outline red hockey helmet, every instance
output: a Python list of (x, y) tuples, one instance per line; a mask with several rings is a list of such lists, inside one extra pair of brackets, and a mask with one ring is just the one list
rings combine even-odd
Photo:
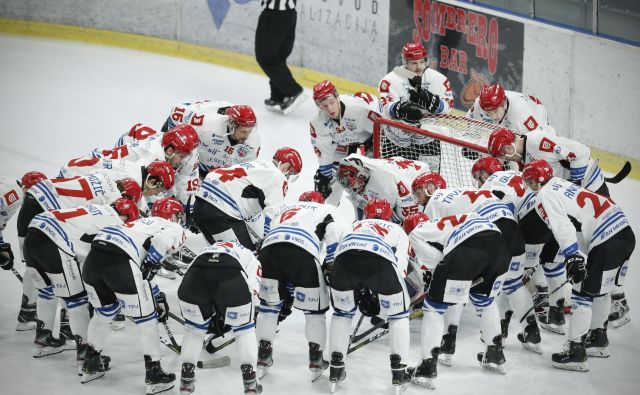
[(336, 97), (338, 96), (337, 91), (333, 83), (327, 80), (325, 80), (313, 86), (313, 97), (314, 101), (319, 102), (325, 100), (328, 96), (332, 95)]
[(304, 202), (308, 202), (325, 203), (325, 200), (323, 196), (320, 192), (314, 191), (309, 191), (302, 193), (299, 198), (299, 201)]
[(250, 106), (246, 105), (233, 105), (227, 109), (226, 113), (231, 121), (237, 126), (250, 127), (254, 127), (257, 121), (256, 116), (253, 110)]
[(158, 177), (162, 183), (164, 188), (168, 190), (172, 188), (175, 182), (175, 172), (171, 165), (168, 162), (156, 160), (148, 165), (146, 169), (149, 176)]
[(405, 44), (402, 49), (402, 58), (405, 60), (418, 60), (427, 58), (428, 55), (426, 49), (419, 43), (415, 43), (411, 42)]
[(23, 188), (27, 188), (28, 189), (30, 188), (39, 182), (48, 178), (47, 177), (46, 175), (40, 172), (36, 171), (31, 171), (24, 174), (21, 179), (21, 184)]
[(436, 189), (444, 189), (447, 187), (445, 179), (438, 173), (434, 172), (420, 174), (414, 179), (412, 183), (412, 192), (415, 194), (418, 188), (422, 188), (426, 191), (428, 185), (433, 184)]
[(413, 213), (408, 215), (404, 218), (403, 225), (403, 229), (408, 235), (419, 223), (424, 222), (429, 220), (428, 216), (421, 212)]
[(288, 147), (283, 147), (278, 149), (272, 158), (280, 163), (286, 163), (290, 164), (289, 170), (288, 174), (295, 175), (299, 174), (302, 169), (302, 159), (299, 153), (296, 149)]
[(496, 109), (501, 106), (504, 102), (506, 98), (505, 91), (500, 85), (496, 84), (491, 85), (485, 86), (481, 89), (481, 91), (479, 98), (480, 107), (485, 111), (492, 111)]
[(151, 211), (151, 215), (156, 217), (160, 217), (174, 222), (179, 222), (174, 220), (174, 215), (176, 215), (180, 218), (184, 212), (183, 205), (179, 201), (174, 198), (170, 197), (158, 199), (153, 205)]
[(540, 159), (532, 162), (525, 166), (522, 173), (522, 178), (525, 183), (528, 181), (534, 181), (535, 183), (544, 184), (548, 181), (553, 177), (553, 171), (549, 163), (544, 160)]
[(373, 199), (368, 201), (364, 209), (364, 217), (368, 219), (381, 219), (387, 221), (391, 219), (393, 213), (391, 206), (389, 202), (383, 199)]
[(122, 196), (125, 198), (130, 199), (137, 203), (140, 201), (142, 194), (142, 190), (136, 181), (130, 178), (126, 178), (117, 181), (118, 188), (122, 192)]
[(480, 157), (474, 164), (472, 168), (472, 175), (477, 181), (478, 175), (480, 171), (485, 171), (489, 175), (499, 171), (503, 171), (502, 163), (497, 159), (493, 157)]
[(140, 214), (139, 210), (135, 202), (132, 200), (124, 198), (119, 198), (110, 205), (116, 210), (116, 212), (120, 215), (126, 216), (128, 219), (124, 222), (129, 222), (134, 221), (138, 219)]
[(181, 124), (163, 134), (162, 141), (162, 146), (166, 148), (171, 145), (176, 150), (184, 154), (189, 155), (193, 150), (197, 148), (200, 143), (199, 137), (193, 126), (186, 124)]
[(503, 151), (504, 147), (513, 144), (515, 140), (515, 133), (510, 130), (506, 128), (499, 128), (491, 133), (488, 142), (488, 150), (490, 155), (494, 157), (498, 157), (503, 155)]

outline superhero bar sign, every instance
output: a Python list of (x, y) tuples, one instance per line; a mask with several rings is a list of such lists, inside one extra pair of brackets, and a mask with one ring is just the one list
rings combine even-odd
[(498, 83), (508, 90), (521, 91), (524, 32), (524, 27), (522, 23), (448, 4), (429, 0), (414, 0), (405, 2), (400, 6), (390, 8), (389, 44), (388, 65), (389, 70), (401, 63), (401, 48), (407, 42), (420, 42), (428, 50), (430, 66), (445, 75), (451, 83), (456, 108), (462, 110), (470, 108), (483, 85)]

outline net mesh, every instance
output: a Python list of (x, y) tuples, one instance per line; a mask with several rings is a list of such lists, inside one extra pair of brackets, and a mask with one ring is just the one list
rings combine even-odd
[(450, 115), (435, 115), (423, 119), (419, 125), (413, 125), (382, 118), (377, 119), (374, 124), (374, 156), (378, 158), (387, 158), (393, 156), (401, 156), (407, 159), (424, 161), (428, 163), (433, 171), (437, 171), (445, 178), (448, 187), (476, 187), (475, 183), (471, 173), (471, 168), (476, 160), (487, 153), (486, 148), (490, 134), (499, 127), (494, 125), (460, 116)]

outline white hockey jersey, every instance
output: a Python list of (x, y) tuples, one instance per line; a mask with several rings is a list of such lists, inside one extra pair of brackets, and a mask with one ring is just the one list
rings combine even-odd
[(621, 208), (614, 203), (611, 199), (582, 188), (570, 182), (553, 176), (538, 192), (536, 210), (538, 214), (545, 222), (553, 234), (560, 247), (560, 251), (566, 258), (578, 251), (578, 241), (575, 227), (571, 222), (570, 217), (581, 224), (582, 237), (588, 253), (593, 247), (601, 244), (626, 227), (630, 226), (629, 222)]
[(31, 194), (45, 211), (76, 207), (85, 205), (90, 203), (97, 204), (109, 205), (122, 196), (118, 188), (116, 182), (111, 176), (103, 172), (97, 172), (84, 176), (77, 176), (70, 178), (62, 178), (42, 180), (29, 189), (28, 193)]
[(0, 176), (0, 243), (4, 242), (2, 233), (11, 217), (19, 210), (24, 200), (23, 192), (16, 180), (5, 176)]
[[(390, 111), (391, 106), (400, 101), (409, 101), (409, 90), (411, 87), (407, 74), (408, 70), (402, 66), (397, 66), (393, 70), (383, 77), (379, 84), (378, 90), (379, 94), (380, 112), (386, 118), (391, 118)], [(437, 109), (436, 114), (446, 114), (450, 112), (454, 105), (453, 96), (449, 80), (443, 74), (432, 68), (427, 68), (422, 75), (422, 82), (421, 87), (438, 96), (441, 100), (440, 108)]]
[(352, 223), (352, 228), (344, 233), (335, 252), (335, 258), (346, 251), (355, 250), (369, 251), (382, 257), (393, 263), (397, 273), (404, 277), (407, 272), (409, 240), (403, 229), (398, 225), (391, 222), (378, 219), (366, 219)]
[(425, 208), (425, 214), (430, 218), (440, 218), (450, 216), (461, 215), (467, 213), (474, 212), (486, 218), (492, 223), (500, 219), (506, 218), (515, 221), (513, 210), (494, 195), (488, 190), (474, 190), (459, 188), (457, 189), (440, 189), (436, 191), (429, 201)]
[(204, 173), (208, 173), (211, 169), (227, 167), (254, 160), (258, 157), (260, 146), (260, 140), (256, 126), (243, 144), (233, 144), (229, 139), (227, 126), (228, 116), (221, 110), (234, 104), (223, 101), (200, 101), (192, 103), (186, 103), (173, 107), (167, 122), (169, 129), (181, 124), (189, 124), (194, 127), (199, 136), (201, 143), (198, 148), (200, 170)]
[(196, 193), (196, 196), (201, 198), (223, 211), (234, 218), (252, 222), (257, 217), (262, 214), (264, 218), (272, 217), (274, 212), (284, 204), (284, 200), (288, 187), (288, 182), (284, 175), (271, 160), (267, 161), (256, 160), (251, 162), (243, 163), (230, 167), (217, 169), (209, 173)]
[(154, 129), (149, 126), (145, 125), (141, 123), (136, 123), (138, 124), (133, 125), (131, 129), (126, 133), (119, 138), (114, 146), (116, 148), (123, 145), (129, 144), (136, 141), (141, 141), (146, 139), (152, 136), (157, 136), (158, 132)]
[(66, 209), (48, 211), (35, 216), (30, 223), (28, 227), (38, 229), (48, 236), (60, 249), (70, 256), (75, 256), (81, 264), (89, 253), (91, 240), (90, 236), (97, 234), (104, 227), (124, 224), (117, 213), (111, 206), (89, 204), (89, 205)]
[(145, 259), (149, 259), (153, 264), (160, 264), (165, 258), (167, 254), (177, 252), (179, 248), (186, 238), (184, 229), (178, 224), (159, 217), (149, 217), (140, 219), (120, 225), (106, 227), (100, 230), (93, 241), (101, 241), (112, 244), (118, 247), (128, 254), (134, 262), (141, 264)]
[(267, 232), (262, 244), (263, 248), (269, 245), (283, 242), (290, 243), (302, 248), (314, 256), (318, 258), (326, 251), (325, 261), (329, 262), (333, 261), (336, 247), (347, 226), (341, 222), (336, 206), (311, 202), (298, 202), (284, 207), (273, 215), (273, 217), (265, 219), (265, 232)]
[(456, 215), (439, 218), (435, 218), (418, 224), (410, 234), (409, 239), (412, 252), (421, 268), (433, 270), (442, 260), (446, 255), (463, 242), (476, 234), (485, 231), (492, 231), (499, 232), (499, 229), (487, 218), (476, 213), (467, 213), (469, 214)]
[(480, 189), (482, 190), (499, 191), (505, 194), (501, 201), (509, 206), (512, 212), (516, 213), (516, 208), (525, 195), (526, 191), (521, 175), (521, 172), (513, 170), (508, 170), (506, 171), (498, 171), (489, 176)]
[(505, 90), (505, 94), (508, 101), (508, 105), (507, 110), (503, 118), (500, 122), (494, 122), (488, 114), (481, 109), (479, 102), (479, 97), (475, 100), (474, 104), (468, 111), (466, 116), (470, 118), (498, 125), (509, 129), (520, 134), (525, 134), (535, 130), (543, 131), (556, 136), (556, 131), (549, 123), (546, 109), (538, 99), (532, 96), (528, 96), (518, 92)]
[(142, 186), (143, 181), (142, 176), (142, 168), (147, 166), (149, 163), (131, 161), (123, 159), (118, 159), (98, 158), (90, 156), (81, 158), (73, 159), (66, 164), (61, 168), (59, 176), (63, 178), (67, 178), (79, 176), (85, 176), (90, 174), (103, 173), (107, 173), (111, 179), (118, 180), (129, 178), (135, 180), (138, 185)]
[[(197, 259), (200, 255), (207, 254), (225, 254), (230, 256), (239, 262), (243, 270), (243, 274), (249, 288), (253, 295), (257, 295), (260, 289), (261, 269), (261, 265), (254, 255), (253, 252), (239, 244), (228, 242), (217, 242), (201, 250), (193, 260)], [(214, 261), (209, 260), (212, 265), (216, 265)]]
[(311, 142), (318, 159), (320, 172), (330, 178), (334, 177), (338, 161), (348, 155), (349, 146), (361, 144), (371, 138), (373, 131), (373, 122), (379, 115), (377, 111), (379, 106), (377, 98), (363, 92), (360, 96), (340, 95), (339, 99), (343, 107), (342, 115), (338, 122), (330, 118), (324, 111), (320, 110), (310, 123), (310, 130)]
[(591, 191), (596, 191), (601, 187), (604, 182), (604, 176), (597, 161), (591, 159), (591, 149), (587, 146), (574, 140), (559, 136), (554, 136), (541, 131), (533, 131), (524, 136), (526, 140), (524, 156), (524, 164), (527, 165), (535, 160), (542, 159), (548, 162), (553, 170), (553, 175), (569, 181), (580, 181), (582, 186)]
[(375, 159), (356, 154), (351, 154), (361, 160), (370, 173), (369, 179), (362, 195), (357, 195), (347, 188), (349, 199), (353, 204), (359, 214), (369, 200), (377, 198), (387, 200), (391, 205), (394, 212), (394, 222), (400, 223), (408, 214), (418, 212), (418, 206), (412, 193), (411, 186), (414, 179), (420, 174), (431, 172), (426, 162), (407, 160), (400, 157), (396, 157), (385, 159)]

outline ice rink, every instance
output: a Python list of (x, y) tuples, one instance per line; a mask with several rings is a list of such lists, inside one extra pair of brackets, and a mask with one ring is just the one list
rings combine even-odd
[[(265, 77), (187, 60), (128, 50), (80, 43), (0, 35), (0, 175), (18, 178), (27, 171), (38, 170), (54, 177), (62, 164), (72, 158), (88, 154), (95, 147), (105, 148), (113, 145), (119, 136), (137, 122), (142, 122), (159, 130), (173, 105), (186, 101), (216, 99), (251, 105), (256, 112), (262, 142), (261, 157), (268, 158), (281, 146), (292, 146), (300, 151), (304, 159), (303, 175), (289, 189), (288, 201), (295, 201), (302, 191), (312, 190), (317, 163), (309, 138), (309, 121), (317, 109), (310, 99), (288, 117), (265, 111), (262, 101), (268, 96), (268, 83)], [(482, 370), (476, 360), (476, 353), (484, 350), (473, 312), (467, 307), (463, 316), (453, 368), (439, 367), (436, 394), (480, 393), (485, 394), (638, 394), (640, 383), (640, 277), (638, 248), (632, 259), (626, 291), (631, 308), (632, 321), (621, 328), (609, 330), (611, 358), (589, 360), (591, 371), (587, 373), (560, 371), (551, 366), (550, 356), (561, 349), (564, 337), (543, 331), (542, 356), (523, 349), (515, 337), (520, 328), (513, 321), (505, 349), (507, 375), (499, 376)], [(5, 394), (61, 395), (66, 394), (144, 394), (144, 362), (135, 327), (129, 322), (124, 332), (113, 333), (103, 353), (112, 357), (112, 369), (104, 378), (82, 385), (75, 371), (75, 350), (42, 359), (32, 358), (33, 331), (15, 332), (16, 318), (20, 303), (21, 285), (11, 272), (0, 271), (0, 393)], [(328, 372), (314, 384), (309, 382), (303, 314), (295, 311), (281, 326), (274, 345), (274, 365), (262, 382), (265, 394), (329, 394)], [(347, 357), (347, 377), (335, 394), (392, 394), (387, 337), (382, 338)], [(220, 352), (233, 360), (230, 367), (197, 371), (196, 394), (242, 394), (242, 382), (234, 346)], [(609, 186), (614, 200), (623, 207), (638, 236), (640, 225), (640, 181), (626, 180), (622, 184)], [(419, 362), (420, 320), (411, 321), (411, 363)], [(169, 297), (174, 313), (180, 314), (174, 299), (179, 280), (160, 279), (160, 286)], [(179, 373), (177, 355), (164, 347), (162, 364), (165, 370)], [(15, 215), (5, 231), (5, 239), (17, 249)], [(180, 342), (182, 327), (170, 319), (173, 332)], [(425, 393), (429, 390), (409, 385), (406, 394)], [(349, 204), (343, 201), (345, 217), (352, 216)], [(22, 272), (25, 266), (17, 256), (16, 268)]]

